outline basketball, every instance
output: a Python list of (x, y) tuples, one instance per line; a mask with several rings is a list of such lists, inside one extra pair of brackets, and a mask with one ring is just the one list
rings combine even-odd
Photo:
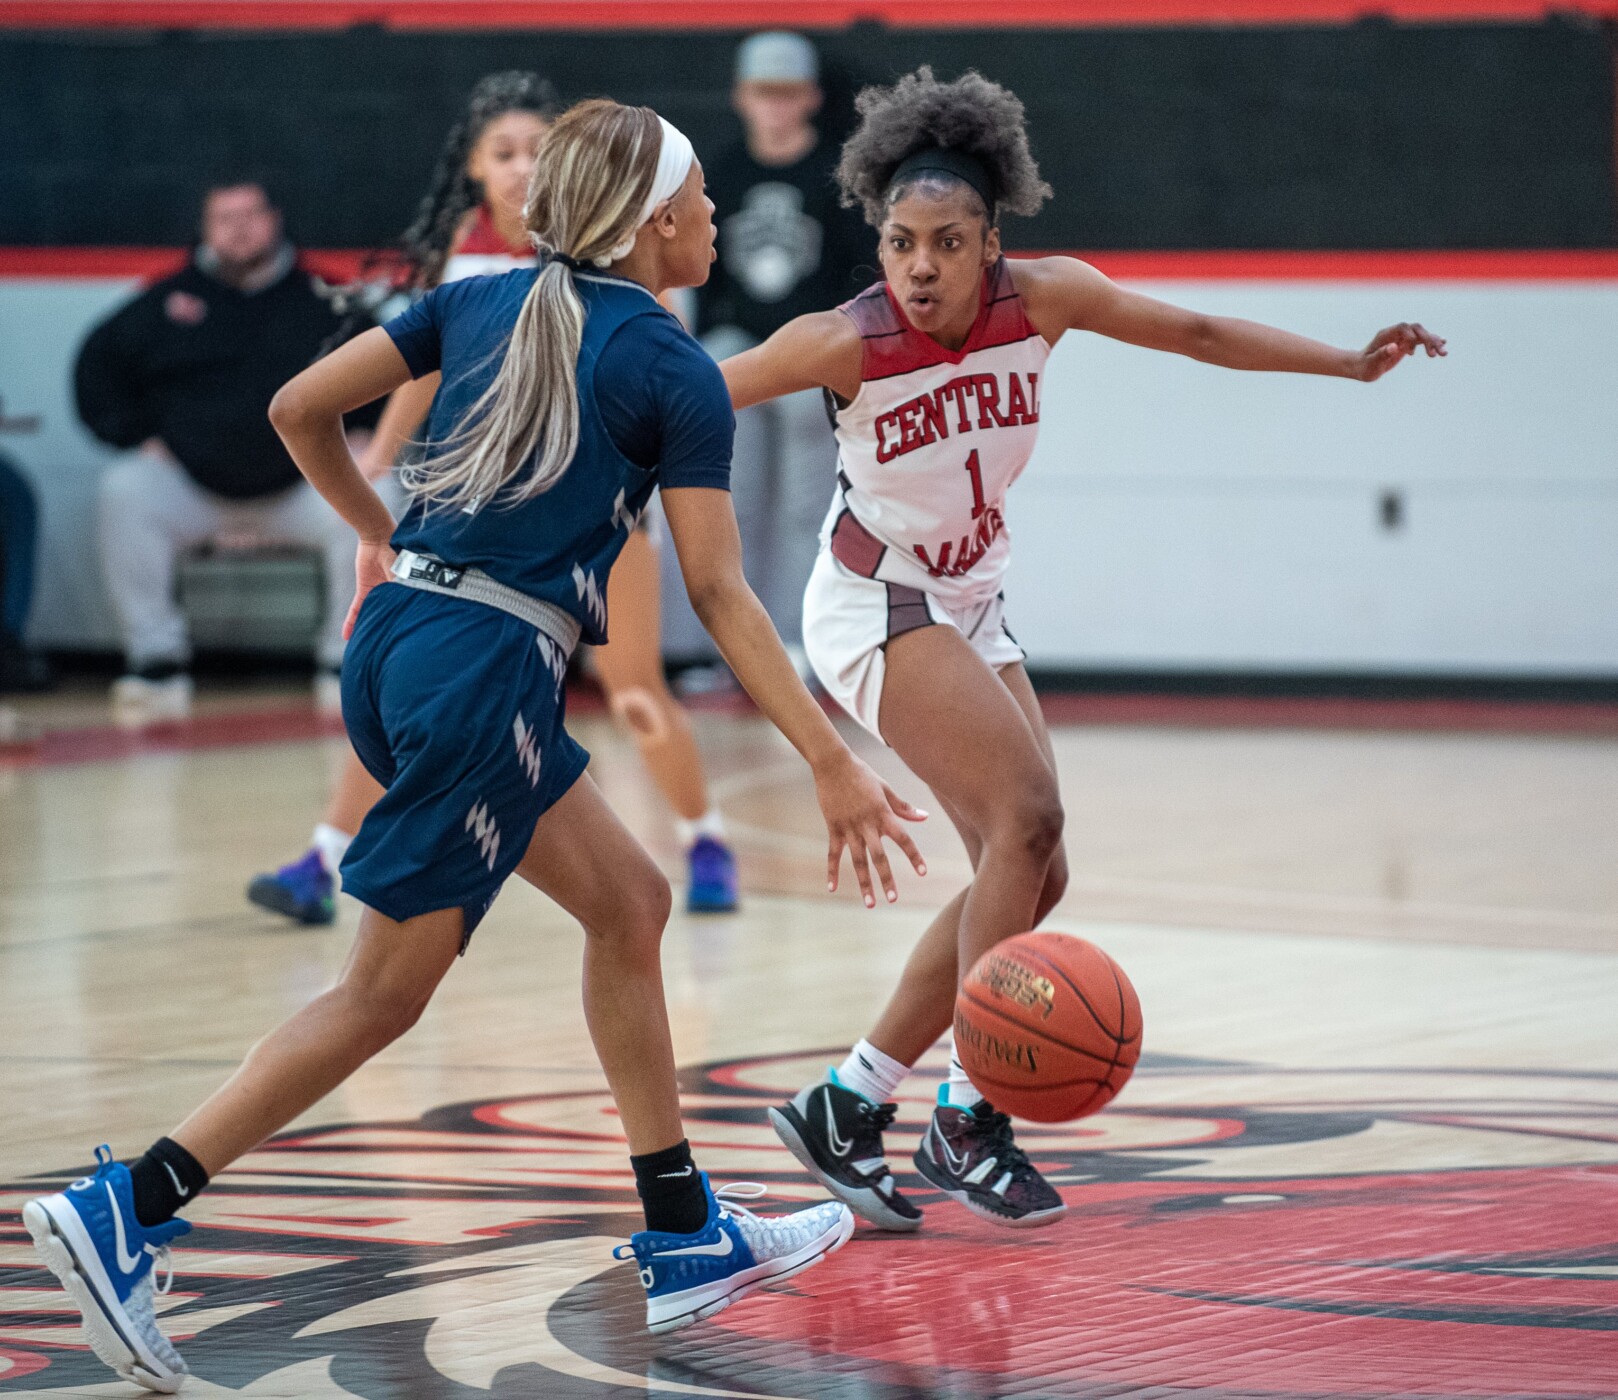
[(1140, 1055), (1143, 1025), (1138, 997), (1126, 974), (1107, 953), (1083, 939), (1054, 932), (1029, 932), (1007, 939), (979, 958), (958, 993), (954, 1022), (956, 1051), (971, 1081), (1000, 1111), (1038, 1122), (1063, 1122), (1095, 1113), (1113, 1099), (1128, 1081)]

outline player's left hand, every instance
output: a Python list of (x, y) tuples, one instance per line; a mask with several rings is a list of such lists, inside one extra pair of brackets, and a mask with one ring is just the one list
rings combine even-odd
[(395, 552), (387, 542), (369, 543), (361, 540), (356, 557), (356, 586), (354, 598), (344, 623), (342, 634), (345, 640), (350, 638), (365, 597), (374, 586), (390, 581), (392, 577), (391, 569), (396, 556)]
[(828, 889), (834, 893), (838, 887), (842, 854), (847, 850), (867, 908), (874, 908), (876, 902), (870, 868), (873, 864), (888, 902), (898, 898), (883, 840), (892, 840), (905, 854), (918, 874), (926, 875), (925, 861), (901, 821), (919, 822), (926, 819), (927, 813), (902, 799), (865, 764), (846, 749), (835, 759), (815, 771), (816, 790), (828, 833)]
[(1447, 356), (1446, 341), (1428, 331), (1418, 323), (1400, 323), (1379, 332), (1355, 361), (1352, 376), (1364, 382), (1374, 382), (1405, 358), (1424, 348), (1429, 358)]

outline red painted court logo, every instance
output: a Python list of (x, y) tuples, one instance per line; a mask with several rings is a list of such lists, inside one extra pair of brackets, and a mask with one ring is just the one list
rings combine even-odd
[[(1076, 1125), (1019, 1128), (1019, 1138), (1072, 1207), (1058, 1226), (1029, 1233), (1001, 1230), (918, 1188), (925, 1228), (902, 1238), (861, 1229), (847, 1248), (782, 1291), (760, 1295), (685, 1333), (647, 1336), (636, 1273), (607, 1252), (639, 1223), (611, 1100), (599, 1092), (452, 1105), (414, 1120), (341, 1126), (274, 1139), (198, 1200), (162, 1321), (195, 1372), (195, 1393), (372, 1400), (539, 1396), (554, 1400), (657, 1394), (875, 1400), (1016, 1397), (1610, 1397), (1618, 1392), (1618, 1075), (1405, 1069), (1293, 1071), (1157, 1057), (1144, 1060), (1122, 1103)], [(763, 1180), (784, 1206), (821, 1196), (766, 1127), (763, 1110), (824, 1069), (824, 1054), (720, 1063), (684, 1073), (689, 1131), (697, 1157), (717, 1180)], [(5, 1187), (0, 1241), (0, 1393), (52, 1394), (108, 1384), (42, 1271), (31, 1268), (14, 1209), (54, 1178)], [(901, 1178), (927, 1111), (920, 1077), (887, 1144)]]

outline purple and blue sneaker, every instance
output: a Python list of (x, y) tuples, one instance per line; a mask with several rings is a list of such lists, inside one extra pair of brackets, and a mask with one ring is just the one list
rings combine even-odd
[(737, 1202), (765, 1195), (765, 1187), (755, 1183), (735, 1183), (713, 1190), (705, 1172), (700, 1175), (708, 1201), (708, 1219), (701, 1230), (686, 1235), (644, 1231), (633, 1234), (629, 1244), (614, 1248), (614, 1259), (635, 1259), (647, 1298), (647, 1327), (653, 1333), (673, 1331), (710, 1317), (767, 1283), (780, 1281), (807, 1269), (845, 1244), (854, 1230), (854, 1215), (841, 1202), (825, 1202), (783, 1216), (761, 1217)]
[(306, 925), (328, 925), (336, 920), (336, 881), (326, 869), (318, 850), (313, 847), (298, 860), (270, 874), (256, 876), (248, 887), (247, 896), (251, 903)]
[(131, 1176), (127, 1167), (113, 1160), (108, 1146), (97, 1148), (98, 1169), (94, 1176), (77, 1180), (63, 1192), (28, 1201), (21, 1215), (42, 1261), (51, 1270), (80, 1312), (84, 1334), (95, 1355), (122, 1377), (155, 1392), (176, 1393), (188, 1372), (184, 1363), (157, 1325), (153, 1295), (167, 1294), (173, 1278), (171, 1267), (162, 1286), (154, 1286), (154, 1264), (168, 1262), (168, 1245), (192, 1227), (179, 1218), (148, 1229), (140, 1225), (134, 1210)]
[(704, 835), (698, 837), (688, 853), (689, 876), (687, 902), (687, 912), (696, 914), (733, 912), (738, 908), (737, 875), (734, 855), (727, 845), (714, 837)]

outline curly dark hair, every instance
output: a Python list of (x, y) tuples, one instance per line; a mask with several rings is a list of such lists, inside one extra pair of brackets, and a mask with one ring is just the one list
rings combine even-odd
[(890, 188), (893, 174), (905, 159), (919, 151), (939, 147), (970, 153), (986, 164), (994, 183), (994, 208), (983, 211), (992, 224), (1001, 212), (1032, 216), (1053, 192), (1040, 175), (1029, 148), (1023, 102), (1009, 90), (971, 69), (949, 83), (936, 79), (930, 66), (924, 65), (888, 87), (865, 87), (855, 101), (861, 124), (844, 145), (836, 174), (845, 207), (861, 206), (868, 223), (877, 228), (894, 200), (916, 184), (938, 182), (967, 187), (959, 178), (929, 170)]
[(414, 220), (400, 240), (405, 256), (413, 266), (416, 287), (432, 287), (442, 274), (456, 230), (467, 212), (483, 201), (483, 190), (466, 171), (468, 157), (488, 124), (511, 111), (529, 111), (549, 120), (560, 107), (556, 92), (550, 83), (532, 72), (508, 71), (485, 76), (475, 85), (462, 118), (449, 131), (429, 188)]

